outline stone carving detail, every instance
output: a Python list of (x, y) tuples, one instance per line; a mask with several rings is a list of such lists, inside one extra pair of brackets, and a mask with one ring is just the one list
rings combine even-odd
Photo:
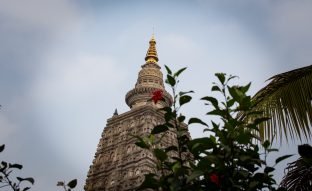
[[(154, 157), (149, 151), (143, 150), (135, 145), (136, 139), (132, 135), (142, 136), (150, 132), (155, 125), (164, 123), (163, 115), (158, 109), (165, 106), (170, 106), (172, 99), (169, 93), (165, 90), (163, 82), (163, 75), (160, 70), (160, 66), (157, 64), (158, 60), (157, 52), (155, 47), (156, 43), (154, 37), (150, 40), (150, 46), (145, 58), (146, 62), (139, 73), (137, 82), (134, 89), (130, 90), (126, 95), (126, 102), (131, 110), (122, 114), (116, 114), (111, 118), (107, 120), (107, 124), (102, 133), (95, 155), (94, 159), (88, 173), (85, 187), (85, 191), (132, 191), (136, 189), (144, 179), (144, 174), (155, 171), (151, 168), (155, 165), (153, 164)], [(167, 132), (159, 146), (165, 146), (171, 144), (176, 144), (175, 132)], [(156, 104), (151, 101), (151, 96), (152, 92), (159, 89), (163, 91), (164, 101), (160, 101)]]

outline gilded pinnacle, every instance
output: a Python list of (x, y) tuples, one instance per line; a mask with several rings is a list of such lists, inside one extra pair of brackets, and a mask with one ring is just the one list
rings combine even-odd
[[(161, 67), (157, 64), (158, 58), (156, 48), (156, 43), (154, 34), (149, 41), (149, 45), (150, 45), (145, 58), (146, 63), (140, 67), (142, 68), (139, 73), (137, 81), (134, 88), (127, 93), (125, 101), (130, 108), (137, 108), (146, 105), (153, 105), (158, 108), (170, 106), (172, 98), (168, 92), (165, 89), (163, 81), (163, 75), (161, 71)], [(154, 97), (150, 97), (153, 93)], [(154, 94), (156, 91), (159, 94)], [(160, 97), (163, 98), (164, 99), (160, 99)]]
[(158, 57), (156, 47), (156, 43), (154, 35), (152, 35), (152, 37), (150, 41), (149, 42), (150, 45), (145, 58), (146, 63), (157, 63), (158, 59)]

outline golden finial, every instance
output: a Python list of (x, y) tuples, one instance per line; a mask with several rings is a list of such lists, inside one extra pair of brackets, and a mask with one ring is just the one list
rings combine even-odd
[(146, 63), (157, 63), (158, 59), (158, 57), (156, 47), (156, 43), (154, 35), (154, 33), (153, 33), (150, 41), (149, 42), (150, 45), (145, 58)]

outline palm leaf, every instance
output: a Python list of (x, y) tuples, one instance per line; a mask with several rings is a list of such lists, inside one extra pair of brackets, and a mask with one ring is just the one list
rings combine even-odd
[(312, 98), (312, 65), (304, 67), (276, 75), (269, 79), (271, 82), (266, 86), (256, 93), (254, 97), (252, 98), (254, 102), (254, 110), (263, 111), (263, 115), (272, 118), (260, 126), (260, 135), (262, 138), (269, 139), (273, 137), (280, 138), (280, 142), (284, 137), (288, 141), (289, 136), (293, 141), (295, 138), (304, 139), (310, 139), (312, 134), (311, 130), (312, 118), (312, 106), (311, 102)]
[(308, 191), (312, 190), (312, 162), (311, 151), (312, 147), (310, 145), (304, 144), (306, 145), (302, 145), (298, 146), (299, 153), (301, 157), (297, 160), (291, 163), (289, 163), (286, 169), (287, 173), (283, 178), (280, 185), (281, 187), (285, 188), (290, 191)]
[(284, 176), (280, 186), (287, 189), (289, 191), (305, 191), (312, 190), (312, 166), (306, 165), (304, 158), (299, 158), (298, 160), (288, 164), (288, 167), (285, 169), (288, 173)]

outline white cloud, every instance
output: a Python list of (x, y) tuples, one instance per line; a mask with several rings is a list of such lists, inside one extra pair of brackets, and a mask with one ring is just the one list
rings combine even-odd
[(159, 44), (158, 51), (159, 49), (159, 55), (161, 55), (161, 60), (160, 64), (164, 64), (170, 66), (168, 67), (172, 67), (173, 70), (182, 68), (183, 67), (189, 67), (193, 65), (195, 64), (193, 63), (198, 63), (199, 59), (203, 56), (203, 52), (201, 50), (201, 46), (196, 43), (196, 39), (194, 36), (194, 38), (177, 33), (169, 33), (162, 38)]
[(278, 35), (284, 40), (288, 41), (300, 43), (310, 39), (312, 32), (312, 25), (311, 20), (312, 14), (311, 10), (312, 10), (312, 1), (282, 1), (282, 3), (277, 3), (277, 5), (271, 8), (272, 12), (272, 16), (269, 22), (270, 25), (276, 33)]
[(28, 28), (35, 27), (41, 29), (41, 28), (52, 31), (59, 30), (60, 26), (64, 27), (72, 24), (76, 20), (78, 15), (77, 11), (78, 11), (74, 4), (69, 1), (59, 0), (29, 0), (25, 1), (13, 0), (2, 0), (0, 3), (0, 14), (10, 21), (7, 24), (24, 26)]
[[(114, 104), (122, 102), (123, 95), (114, 95), (122, 86), (126, 79), (126, 72), (124, 68), (119, 68), (122, 66), (112, 58), (108, 56), (84, 53), (78, 53), (80, 54), (67, 56), (61, 55), (57, 58), (47, 58), (46, 64), (34, 81), (33, 87), (29, 91), (30, 99), (35, 109), (34, 113), (42, 125), (35, 127), (39, 133), (50, 147), (55, 151), (62, 160), (70, 162), (75, 168), (80, 169), (81, 164), (89, 165), (92, 154), (81, 156), (82, 152), (90, 151), (94, 152), (94, 142), (98, 142), (99, 136), (105, 123), (106, 118), (103, 118), (108, 109), (113, 114)], [(82, 143), (81, 140), (82, 135), (87, 143)], [(96, 138), (91, 136), (95, 134)]]
[(118, 86), (124, 80), (124, 76), (123, 72), (114, 61), (114, 60), (108, 57), (98, 55), (84, 54), (86, 55), (72, 56), (73, 58), (67, 58), (47, 59), (46, 68), (42, 70), (33, 88), (32, 93), (36, 100), (41, 100), (58, 101), (63, 100), (66, 102), (71, 100), (75, 102), (76, 101), (91, 96), (100, 92), (105, 91)]
[(1, 139), (0, 145), (4, 143), (9, 140), (10, 140), (11, 135), (15, 133), (17, 129), (16, 125), (7, 118), (3, 113), (3, 111), (0, 111), (0, 131), (1, 129), (0, 137), (0, 141)]
[(312, 56), (311, 52), (312, 46), (312, 24), (311, 20), (312, 16), (312, 1), (302, 0), (304, 1), (280, 1), (272, 6), (268, 7), (270, 15), (269, 20), (267, 22), (268, 27), (274, 38), (274, 46), (276, 54), (280, 54), (281, 60), (284, 64), (282, 65), (283, 67), (280, 72), (282, 72), (311, 64)]
[(186, 36), (184, 36), (180, 34), (168, 34), (165, 38), (161, 40), (162, 43), (166, 45), (169, 50), (168, 51), (171, 49), (170, 53), (171, 52), (177, 52), (187, 54), (191, 51), (196, 53), (196, 52), (198, 48), (196, 44), (193, 40)]

